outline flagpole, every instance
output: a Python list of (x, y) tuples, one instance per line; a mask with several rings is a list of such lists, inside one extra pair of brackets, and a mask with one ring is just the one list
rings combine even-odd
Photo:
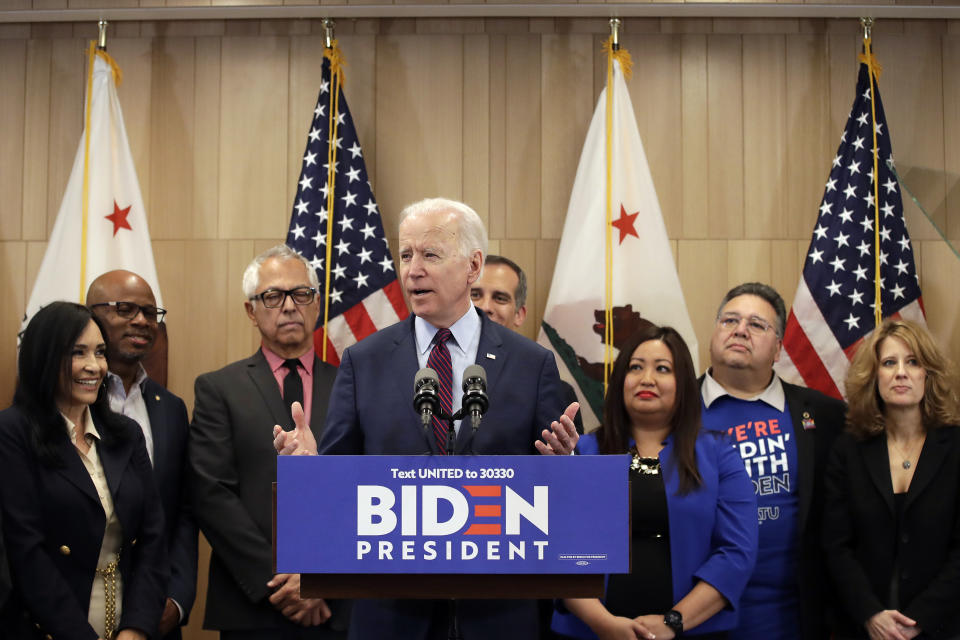
[(879, 76), (879, 66), (873, 55), (871, 48), (871, 35), (873, 19), (869, 17), (862, 17), (860, 21), (864, 31), (864, 50), (860, 57), (861, 61), (867, 65), (870, 88), (871, 117), (873, 153), (874, 227), (875, 243), (874, 247), (875, 265), (875, 296), (874, 313), (875, 325), (879, 326), (882, 321), (881, 279), (880, 272), (881, 265), (880, 256), (880, 229), (879, 206), (879, 150), (877, 140), (877, 136), (874, 75), (876, 69), (877, 76)]
[(330, 291), (333, 225), (337, 152), (337, 129), (339, 122), (339, 102), (340, 88), (343, 81), (342, 72), (342, 56), (334, 35), (334, 20), (324, 19), (324, 56), (330, 60), (331, 70), (331, 86), (329, 92), (328, 129), (330, 136), (328, 141), (327, 176), (327, 231), (324, 279), (324, 296), (323, 339), (321, 349), (321, 360), (327, 361), (327, 346), (329, 338)]
[(612, 154), (613, 82), (613, 64), (615, 52), (619, 51), (619, 30), (621, 22), (617, 17), (609, 20), (611, 35), (605, 46), (607, 53), (607, 65), (605, 119), (605, 211), (606, 215), (605, 226), (605, 312), (604, 393), (605, 395), (613, 362), (613, 318), (612, 307), (613, 303), (612, 284)]
[[(81, 237), (78, 299), (82, 305), (85, 301), (86, 284), (87, 248), (89, 208), (90, 141), (90, 126), (94, 69), (97, 42), (91, 40), (88, 47), (88, 72), (84, 124), (84, 155), (81, 212)], [(106, 22), (101, 19), (99, 39), (105, 43)]]

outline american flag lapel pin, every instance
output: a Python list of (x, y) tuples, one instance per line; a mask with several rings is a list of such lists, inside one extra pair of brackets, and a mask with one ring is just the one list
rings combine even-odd
[(815, 429), (816, 426), (814, 421), (808, 412), (803, 412), (802, 417), (802, 428), (805, 430)]

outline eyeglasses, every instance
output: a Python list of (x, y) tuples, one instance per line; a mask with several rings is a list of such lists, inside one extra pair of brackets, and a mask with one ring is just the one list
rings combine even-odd
[(134, 319), (139, 313), (143, 313), (144, 318), (150, 322), (162, 322), (167, 312), (165, 309), (159, 308), (151, 305), (143, 306), (136, 303), (125, 301), (113, 301), (88, 305), (92, 308), (103, 306), (107, 306), (112, 307), (118, 316), (127, 319)]
[(758, 316), (751, 316), (747, 318), (743, 318), (739, 314), (731, 313), (727, 313), (718, 317), (717, 322), (720, 327), (728, 331), (734, 331), (745, 319), (747, 329), (752, 335), (759, 336), (773, 329), (773, 325)]
[(294, 289), (289, 290), (269, 289), (261, 293), (250, 297), (251, 301), (259, 299), (266, 308), (275, 308), (282, 307), (288, 295), (292, 299), (295, 304), (301, 306), (310, 304), (313, 301), (316, 294), (316, 289), (311, 287), (299, 287)]

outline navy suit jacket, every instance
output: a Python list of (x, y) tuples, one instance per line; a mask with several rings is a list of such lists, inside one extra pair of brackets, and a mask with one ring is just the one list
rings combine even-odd
[[(96, 640), (97, 634), (87, 622), (90, 594), (106, 523), (103, 508), (94, 485), (77, 452), (65, 433), (55, 446), (64, 465), (54, 469), (40, 463), (34, 449), (31, 429), (21, 409), (12, 407), (0, 413), (0, 495), (2, 499), (4, 533), (13, 579), (13, 596), (1, 622), (6, 637), (27, 638), (48, 634), (58, 640)], [(102, 437), (98, 450), (123, 533), (119, 567), (123, 577), (122, 612), (118, 628), (137, 628), (155, 637), (165, 600), (168, 575), (163, 530), (163, 517), (141, 428), (133, 421), (122, 417), (130, 437), (121, 442), (104, 431), (95, 411), (93, 417)]]
[[(187, 449), (189, 433), (189, 421), (184, 401), (148, 377), (143, 383), (141, 389), (151, 426), (154, 452), (153, 461), (153, 470), (165, 517), (167, 544), (171, 573), (166, 595), (178, 603), (183, 611), (182, 625), (187, 623), (196, 594), (198, 543), (198, 528), (192, 512), (187, 484)], [(170, 639), (180, 638), (180, 631), (178, 627), (165, 636)]]
[[(332, 393), (326, 424), (319, 446), (320, 454), (416, 455), (437, 452), (433, 437), (426, 437), (419, 416), (413, 408), (413, 381), (418, 368), (413, 314), (408, 319), (379, 331), (344, 351)], [(466, 420), (460, 427), (455, 449), (456, 454), (536, 454), (534, 443), (542, 430), (563, 413), (559, 374), (552, 354), (532, 341), (494, 323), (481, 313), (481, 334), (476, 360), (486, 371), (490, 407), (475, 435)], [(439, 608), (448, 605), (434, 601), (367, 600), (354, 602), (349, 637), (360, 639), (389, 638), (397, 640), (425, 638)], [(536, 601), (485, 601), (458, 601), (458, 617), (464, 640), (487, 640), (498, 637), (535, 638), (537, 631)]]
[[(195, 404), (191, 429), (189, 458), (196, 518), (212, 549), (203, 628), (227, 630), (278, 629), (293, 626), (266, 599), (271, 593), (266, 584), (274, 575), (272, 535), (273, 527), (273, 484), (276, 480), (277, 454), (273, 447), (272, 425), (289, 423), (289, 410), (285, 407), (278, 384), (262, 351), (258, 350), (254, 355), (198, 377), (195, 383)], [(314, 357), (311, 418), (313, 434), (319, 440), (336, 369)], [(316, 630), (318, 637), (340, 622), (339, 603), (329, 603), (334, 614), (333, 619)]]

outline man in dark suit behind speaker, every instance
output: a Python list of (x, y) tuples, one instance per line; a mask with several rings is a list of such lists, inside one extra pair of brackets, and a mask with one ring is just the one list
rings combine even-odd
[(167, 587), (167, 598), (159, 630), (161, 635), (169, 640), (181, 638), (180, 627), (187, 623), (196, 593), (198, 529), (190, 507), (185, 479), (189, 422), (184, 402), (148, 376), (141, 362), (154, 345), (165, 310), (157, 308), (154, 294), (148, 283), (134, 272), (115, 270), (99, 275), (91, 284), (85, 301), (106, 327), (108, 372), (105, 383), (111, 408), (137, 421), (143, 431), (164, 514), (167, 551), (170, 561), (170, 577)]
[[(486, 371), (490, 407), (476, 433), (468, 426), (458, 426), (454, 444), (455, 454), (570, 454), (578, 438), (572, 419), (579, 407), (572, 403), (564, 413), (557, 368), (551, 352), (492, 321), (471, 304), (470, 291), (482, 271), (487, 245), (486, 230), (476, 213), (465, 204), (436, 197), (409, 205), (400, 213), (398, 274), (413, 315), (347, 348), (342, 355), (322, 439), (302, 424), (292, 433), (275, 428), (275, 446), (280, 453), (316, 454), (336, 454), (411, 455), (446, 453), (445, 434), (429, 431), (426, 435), (411, 401), (411, 387), (417, 370), (431, 364), (433, 351), (441, 349), (450, 377), (451, 409), (456, 410), (461, 404), (463, 371), (469, 364), (480, 364)], [(453, 629), (458, 629), (464, 640), (488, 640), (492, 638), (536, 639), (538, 631), (537, 610), (534, 600), (461, 600), (451, 607), (451, 600), (355, 600), (349, 638), (360, 640), (445, 640)]]
[(345, 603), (299, 598), (299, 574), (274, 574), (272, 543), (272, 484), (276, 478), (276, 456), (268, 435), (273, 424), (292, 425), (290, 404), (300, 402), (319, 439), (336, 370), (318, 359), (313, 351), (313, 333), (319, 313), (317, 274), (302, 257), (285, 245), (278, 245), (257, 256), (246, 269), (243, 279), (246, 313), (261, 335), (261, 348), (252, 356), (198, 377), (195, 384), (195, 405), (190, 436), (190, 463), (197, 520), (212, 549), (204, 628), (219, 630), (223, 640), (325, 640), (345, 637)]

